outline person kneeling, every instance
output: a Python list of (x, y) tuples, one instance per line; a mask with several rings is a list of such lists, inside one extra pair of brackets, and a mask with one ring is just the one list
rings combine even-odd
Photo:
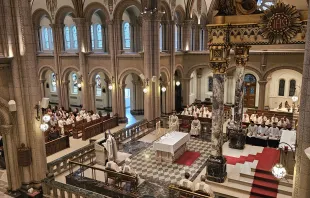
[(205, 175), (201, 175), (201, 182), (196, 184), (195, 187), (195, 192), (201, 194), (206, 195), (213, 198), (214, 196), (214, 194), (211, 188), (208, 184), (205, 183), (206, 177)]

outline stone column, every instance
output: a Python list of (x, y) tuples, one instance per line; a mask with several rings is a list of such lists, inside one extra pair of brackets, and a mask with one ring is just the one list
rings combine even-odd
[(267, 81), (258, 81), (259, 85), (259, 100), (258, 109), (260, 110), (264, 110), (265, 103), (265, 99), (266, 87)]
[(212, 155), (208, 158), (207, 163), (207, 179), (211, 181), (222, 183), (225, 181), (227, 175), (226, 168), (226, 160), (222, 153), (223, 139), (223, 134), (224, 112), (224, 81), (228, 64), (228, 58), (230, 50), (230, 46), (210, 46), (210, 65), (213, 71), (213, 91), (212, 114), (212, 136), (213, 150)]
[[(296, 160), (294, 179), (293, 192), (293, 198), (308, 198), (310, 194), (310, 161), (305, 154), (304, 150), (310, 147), (310, 134), (309, 130), (310, 124), (309, 120), (310, 120), (310, 69), (310, 23), (308, 23), (307, 26), (306, 43), (303, 70), (303, 76), (301, 90), (301, 94), (299, 119), (297, 137), (297, 147), (295, 160)], [(308, 21), (310, 21), (310, 3), (308, 6)]]
[(202, 71), (204, 69), (198, 69), (197, 72), (197, 94), (196, 99), (201, 100), (201, 85)]
[(125, 107), (125, 97), (124, 99), (125, 94), (125, 90), (126, 84), (121, 84), (117, 87), (119, 87), (119, 95), (118, 93), (120, 100), (118, 105), (119, 111), (119, 118), (120, 122), (126, 123), (128, 120), (126, 116)]
[(232, 104), (232, 99), (231, 101), (232, 96), (231, 98), (232, 92), (232, 88), (233, 88), (232, 84), (233, 76), (228, 76), (226, 77), (227, 79), (227, 89), (226, 93), (227, 95), (227, 102), (228, 104)]
[(62, 93), (63, 105), (65, 109), (69, 109), (69, 89), (68, 87), (70, 82), (68, 79), (67, 81), (63, 81), (62, 84)]
[(83, 82), (82, 85), (82, 100), (83, 108), (88, 109), (90, 109), (88, 94), (89, 96), (89, 87), (87, 86), (88, 78), (88, 72), (86, 61), (85, 53), (87, 49), (87, 41), (86, 30), (88, 30), (88, 29), (85, 25), (85, 18), (74, 18), (74, 21), (76, 25), (78, 34), (78, 43), (79, 63), (79, 68), (80, 74), (82, 77)]
[(41, 96), (44, 97), (45, 97), (45, 85), (46, 79), (40, 79), (40, 86)]
[(171, 95), (170, 99), (171, 101), (171, 105), (170, 109), (173, 110), (175, 110), (175, 74), (174, 76), (175, 70), (175, 42), (174, 44), (175, 38), (175, 23), (176, 22), (172, 21), (166, 26), (169, 28), (167, 32), (169, 32), (168, 43), (165, 44), (168, 45), (168, 49), (170, 53), (170, 75), (170, 89), (166, 89), (169, 90), (170, 90)]
[(96, 100), (94, 88), (95, 88), (95, 83), (91, 82), (89, 83), (90, 93), (90, 110), (94, 110), (92, 111), (96, 112), (96, 106), (95, 102)]
[(0, 131), (3, 139), (4, 149), (5, 154), (6, 168), (8, 183), (8, 190), (13, 192), (18, 190), (19, 189), (21, 184), (21, 180), (19, 172), (17, 170), (19, 169), (18, 164), (17, 155), (17, 151), (16, 146), (14, 142), (14, 138), (12, 138), (13, 134), (13, 126), (11, 125), (1, 125), (0, 127)]
[(244, 94), (244, 73), (245, 67), (248, 61), (249, 51), (250, 46), (236, 46), (234, 49), (235, 53), (236, 69), (236, 73), (235, 94), (234, 117), (234, 121), (235, 125), (233, 129), (229, 133), (229, 137), (230, 141), (229, 146), (230, 148), (239, 149), (244, 149), (245, 143), (245, 135), (242, 129), (243, 106)]

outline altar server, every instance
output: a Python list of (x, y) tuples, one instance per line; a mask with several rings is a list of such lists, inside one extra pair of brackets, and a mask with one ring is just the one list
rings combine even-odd
[(136, 174), (135, 171), (132, 170), (130, 166), (131, 161), (128, 157), (125, 161), (125, 165), (123, 167), (122, 172), (126, 174), (135, 175)]
[(264, 114), (263, 112), (260, 117), (259, 115), (258, 122), (258, 124), (262, 124), (260, 123), (265, 122), (267, 121), (267, 118)]
[(284, 120), (284, 118), (280, 118), (282, 119), (278, 122), (278, 127), (286, 127), (287, 125), (287, 124)]
[(243, 117), (242, 122), (249, 123), (250, 121), (249, 115), (248, 115), (246, 111), (243, 115)]
[(257, 146), (262, 146), (266, 147), (267, 146), (268, 132), (268, 127), (264, 125), (266, 124), (263, 122), (258, 128), (257, 132), (256, 141)]
[(268, 130), (269, 139), (268, 144), (270, 147), (277, 148), (279, 144), (279, 139), (280, 141), (281, 136), (279, 128), (278, 128), (276, 123), (273, 123), (272, 128), (271, 126)]
[(92, 121), (93, 120), (96, 120), (97, 118), (96, 114), (94, 112), (91, 116)]
[(83, 119), (80, 115), (80, 113), (77, 113), (76, 120), (77, 122), (82, 120)]
[(276, 116), (276, 114), (275, 114), (271, 117), (271, 121), (270, 119), (271, 123), (272, 123), (276, 122), (277, 124), (279, 120), (278, 119)]
[(113, 159), (115, 162), (117, 159), (117, 149), (118, 151), (117, 147), (116, 142), (114, 138), (110, 133), (110, 130), (108, 136), (106, 143), (106, 147), (108, 155), (108, 159)]
[(106, 169), (111, 170), (118, 172), (120, 172), (120, 167), (113, 161), (113, 157), (109, 157), (109, 160), (106, 165)]
[(177, 117), (174, 111), (173, 116), (172, 114), (169, 118), (169, 129), (172, 131), (179, 131), (179, 124), (178, 115)]
[(255, 117), (251, 120), (256, 124), (261, 124), (262, 122), (259, 123), (259, 118), (258, 114), (255, 114)]
[(255, 125), (253, 121), (251, 121), (249, 127), (248, 125), (247, 132), (246, 143), (249, 144), (253, 144), (255, 140), (255, 138), (257, 134), (257, 125)]
[(188, 114), (188, 109), (186, 108), (184, 108), (184, 111), (182, 111), (181, 115), (188, 115), (189, 113)]
[(193, 188), (193, 183), (189, 180), (190, 176), (191, 175), (187, 172), (185, 172), (185, 178), (180, 180), (179, 184), (181, 188), (182, 187), (188, 190), (191, 190), (192, 192)]
[(213, 198), (214, 196), (214, 194), (211, 188), (208, 184), (205, 183), (206, 177), (205, 175), (201, 175), (201, 182), (197, 183), (195, 186), (195, 192), (197, 193), (210, 195), (208, 196)]
[(88, 114), (87, 112), (86, 118), (87, 122), (91, 122), (92, 118), (91, 120), (91, 116), (90, 111)]
[(194, 136), (198, 136), (200, 133), (201, 128), (201, 124), (198, 118), (196, 117), (198, 116), (195, 116), (193, 122), (192, 120), (190, 134)]

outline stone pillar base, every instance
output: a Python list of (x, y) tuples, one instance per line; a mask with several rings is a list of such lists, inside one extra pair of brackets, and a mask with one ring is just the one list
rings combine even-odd
[(128, 122), (128, 118), (127, 117), (121, 118), (123, 117), (119, 117), (118, 120), (119, 123), (127, 123)]
[(229, 129), (229, 140), (230, 140), (229, 144), (229, 148), (243, 150), (245, 146), (246, 142), (246, 136), (242, 129), (238, 131), (239, 130), (233, 129)]
[(207, 169), (206, 174), (207, 180), (219, 183), (221, 183), (225, 182), (227, 176), (226, 167), (226, 158), (223, 156), (214, 156), (212, 155), (208, 158), (207, 163)]

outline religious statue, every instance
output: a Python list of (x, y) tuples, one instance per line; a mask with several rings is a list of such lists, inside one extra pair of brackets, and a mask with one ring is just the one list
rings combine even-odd
[(279, 105), (278, 109), (281, 109), (282, 107), (282, 101)]
[(201, 124), (198, 118), (196, 117), (198, 116), (195, 116), (193, 122), (192, 120), (191, 126), (190, 135), (198, 136), (200, 133), (201, 128)]
[(179, 124), (178, 115), (177, 117), (174, 111), (173, 116), (172, 114), (169, 118), (169, 127), (170, 131), (179, 131)]

